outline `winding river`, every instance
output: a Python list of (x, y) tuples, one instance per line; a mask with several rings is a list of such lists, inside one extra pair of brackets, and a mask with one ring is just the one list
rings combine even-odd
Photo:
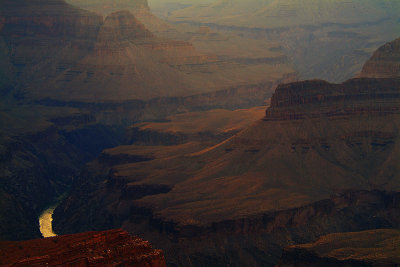
[(52, 218), (54, 211), (57, 206), (58, 205), (54, 205), (45, 210), (40, 216), (39, 219), (40, 231), (42, 234), (44, 238), (49, 237), (56, 236), (56, 235), (53, 230), (52, 225), (53, 218)]

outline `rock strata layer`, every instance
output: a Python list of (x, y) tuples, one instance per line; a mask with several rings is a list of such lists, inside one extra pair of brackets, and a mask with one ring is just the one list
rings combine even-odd
[(385, 78), (400, 77), (400, 38), (397, 39), (382, 46), (375, 52), (371, 58), (364, 66), (360, 75), (360, 77)]
[(101, 232), (91, 232), (25, 241), (15, 242), (0, 241), (0, 266), (93, 266), (126, 266), (149, 267), (161, 267), (166, 266), (164, 256), (162, 250), (154, 250), (148, 242), (137, 237), (133, 237), (123, 230), (110, 230)]

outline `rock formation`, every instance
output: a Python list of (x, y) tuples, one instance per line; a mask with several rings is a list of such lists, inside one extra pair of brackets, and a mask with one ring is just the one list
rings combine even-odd
[[(62, 1), (19, 1), (3, 1), (1, 14), (2, 28), (0, 35), (6, 48), (0, 56), (5, 59), (0, 68), (12, 73), (11, 79), (0, 77), (0, 83), (6, 83), (5, 91), (12, 87), (17, 95), (36, 101), (50, 98), (57, 101), (100, 102), (124, 102), (130, 100), (143, 100), (148, 101), (152, 99), (194, 96), (198, 98), (205, 94), (215, 95), (217, 91), (223, 94), (227, 89), (236, 93), (235, 87), (245, 86), (248, 97), (254, 97), (248, 92), (255, 91), (261, 102), (270, 95), (272, 88), (280, 81), (295, 78), (295, 72), (285, 64), (274, 66), (267, 64), (269, 75), (265, 76), (265, 70), (256, 71), (256, 66), (246, 66), (242, 63), (234, 64), (222, 61), (214, 54), (203, 53), (196, 50), (190, 42), (173, 40), (155, 37), (130, 11), (117, 11), (107, 16), (103, 22), (100, 16), (69, 5)], [(243, 100), (243, 95), (239, 93), (235, 102), (238, 107)], [(19, 6), (27, 6), (21, 12)], [(18, 81), (12, 85), (12, 80)]]
[(209, 26), (216, 30), (223, 30), (269, 41), (274, 40), (280, 43), (284, 49), (285, 53), (294, 65), (299, 74), (300, 79), (323, 79), (332, 82), (343, 82), (360, 72), (362, 66), (376, 48), (385, 43), (398, 37), (400, 6), (397, 1), (384, 1), (379, 2), (372, 0), (361, 1), (357, 0), (318, 0), (305, 2), (300, 0), (270, 0), (266, 1), (252, 0), (244, 2), (240, 0), (221, 0), (193, 5), (183, 5), (165, 15), (169, 21), (181, 22)]
[(149, 8), (147, 0), (119, 0), (115, 1), (105, 0), (86, 0), (80, 1), (82, 0), (66, 0), (66, 2), (72, 5), (101, 14), (105, 16), (118, 11), (125, 10), (129, 11), (135, 14), (135, 15), (142, 12), (149, 12)]
[(111, 230), (102, 232), (92, 232), (61, 236), (49, 238), (15, 242), (5, 241), (0, 241), (0, 266), (65, 266), (69, 265), (80, 266), (118, 266), (161, 267), (166, 266), (163, 252), (159, 250), (154, 250), (148, 242), (136, 237), (130, 236), (127, 232), (120, 230)]
[(371, 58), (364, 66), (360, 75), (360, 77), (385, 78), (389, 78), (400, 77), (400, 38), (397, 39), (380, 47)]
[[(190, 154), (177, 154), (172, 157), (161, 158), (142, 164), (129, 164), (113, 166), (113, 177), (129, 185), (154, 184), (166, 184), (173, 189), (166, 194), (153, 195), (134, 201), (135, 205), (150, 208), (165, 221), (171, 220), (179, 224), (207, 225), (223, 218), (232, 219), (273, 210), (288, 209), (323, 199), (334, 193), (354, 188), (363, 189), (399, 190), (399, 171), (396, 156), (399, 152), (397, 131), (400, 113), (400, 84), (398, 80), (363, 79), (350, 81), (339, 86), (318, 82), (302, 82), (278, 87), (273, 97), (265, 118), (231, 138), (216, 146)], [(210, 210), (210, 205), (219, 208)]]
[[(164, 120), (169, 115), (187, 111), (196, 111), (214, 108), (240, 108), (263, 104), (278, 83), (295, 79), (296, 73), (286, 65), (265, 64), (268, 71), (261, 69), (256, 64), (246, 66), (240, 63), (223, 62), (215, 55), (200, 52), (189, 42), (158, 38), (146, 29), (136, 16), (127, 11), (115, 12), (103, 19), (100, 15), (74, 7), (61, 0), (0, 0), (0, 154), (1, 178), (3, 185), (0, 189), (0, 239), (17, 240), (39, 237), (37, 215), (69, 187), (82, 166), (88, 161), (93, 159), (105, 148), (120, 145), (123, 141), (124, 127), (138, 121), (159, 119)], [(272, 52), (272, 56), (283, 54)]]
[(368, 266), (385, 267), (398, 266), (400, 262), (400, 252), (397, 245), (400, 238), (400, 230), (383, 229), (381, 230), (374, 230), (359, 232), (332, 234), (319, 238), (316, 242), (308, 244), (292, 246), (285, 248), (278, 267), (305, 266), (322, 266)]
[(242, 109), (233, 111), (220, 109), (200, 112), (190, 112), (167, 117), (165, 121), (159, 122), (136, 123), (129, 129), (128, 134), (132, 143), (150, 145), (176, 145), (194, 141), (201, 142), (209, 142), (213, 144), (219, 143), (236, 134), (256, 121), (263, 117), (265, 107), (257, 107), (249, 109)]
[[(141, 150), (135, 146), (112, 149), (109, 162), (94, 161), (76, 184), (77, 189), (55, 212), (56, 229), (72, 232), (77, 230), (98, 229), (123, 225), (127, 230), (143, 234), (150, 240), (158, 240), (173, 264), (190, 264), (186, 257), (195, 265), (207, 259), (215, 260), (216, 265), (228, 265), (239, 257), (238, 265), (247, 263), (271, 266), (277, 263), (278, 251), (287, 242), (309, 242), (321, 235), (337, 231), (356, 231), (368, 229), (398, 227), (398, 221), (392, 216), (398, 213), (398, 194), (383, 191), (400, 191), (399, 162), (400, 92), (400, 79), (357, 78), (338, 85), (316, 80), (281, 85), (276, 89), (265, 117), (239, 133), (217, 145), (200, 148), (190, 142), (179, 147), (167, 148), (162, 153), (160, 147)], [(185, 242), (198, 244), (197, 249), (185, 248)], [(182, 250), (182, 254), (173, 254), (177, 250)], [(97, 216), (85, 216), (85, 214), (100, 214)], [(150, 154), (140, 154), (140, 150)]]

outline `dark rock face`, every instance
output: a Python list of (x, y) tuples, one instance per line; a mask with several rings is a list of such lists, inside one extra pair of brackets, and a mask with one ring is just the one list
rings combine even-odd
[(320, 237), (316, 242), (307, 244), (297, 245), (287, 247), (284, 251), (278, 267), (307, 266), (357, 266), (396, 267), (400, 262), (399, 253), (399, 249), (395, 244), (399, 241), (400, 235), (399, 230), (389, 229), (382, 229), (378, 230), (373, 230), (358, 232), (332, 234)]
[[(326, 258), (320, 257), (314, 253), (305, 250), (297, 249), (289, 249), (291, 250), (286, 249), (283, 255), (280, 263), (278, 267), (329, 267), (373, 267), (374, 265), (364, 262), (350, 259), (348, 260), (338, 260), (334, 258)], [(388, 266), (394, 267), (398, 265), (384, 265), (390, 267)], [(378, 266), (384, 266), (383, 264)]]
[(0, 265), (5, 266), (65, 266), (69, 265), (78, 266), (127, 266), (150, 267), (162, 267), (166, 266), (163, 252), (159, 250), (154, 250), (148, 242), (136, 237), (130, 236), (127, 232), (120, 230), (111, 230), (102, 232), (92, 232), (26, 241), (14, 242), (10, 242), (4, 241), (0, 242)]
[[(76, 125), (78, 121), (73, 119), (70, 123), (75, 125), (73, 130), (63, 130), (55, 126), (50, 127), (42, 131), (2, 140), (0, 161), (2, 182), (0, 189), (1, 205), (0, 218), (0, 240), (19, 240), (37, 238), (41, 236), (38, 230), (38, 216), (46, 206), (68, 189), (84, 164), (97, 156), (102, 149), (118, 145), (123, 141), (123, 132), (122, 128), (101, 125), (94, 123), (87, 125)], [(65, 126), (69, 119), (55, 119), (56, 122)], [(88, 118), (83, 118), (86, 123)]]
[(400, 38), (395, 40), (382, 46), (375, 52), (371, 58), (364, 66), (360, 75), (360, 77), (383, 78), (387, 78), (400, 77)]
[(98, 31), (103, 20), (99, 15), (70, 6), (63, 1), (41, 0), (28, 1), (24, 0), (10, 1), (1, 1), (0, 16), (0, 42), (4, 42), (4, 48), (5, 58), (9, 64), (10, 77), (15, 81), (12, 86), (16, 95), (23, 96), (37, 85), (41, 87), (48, 81), (57, 77), (58, 73), (83, 58), (93, 47)]

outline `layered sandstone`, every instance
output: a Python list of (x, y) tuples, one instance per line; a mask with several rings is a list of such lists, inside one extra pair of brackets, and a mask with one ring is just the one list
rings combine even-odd
[(160, 267), (165, 266), (165, 259), (162, 251), (153, 249), (149, 243), (137, 237), (133, 237), (123, 230), (111, 230), (102, 232), (92, 232), (41, 239), (16, 242), (0, 241), (0, 265), (5, 266), (65, 266), (69, 265), (80, 266), (127, 266)]
[(272, 40), (279, 42), (290, 60), (299, 74), (300, 79), (313, 79), (317, 78), (335, 82), (342, 82), (359, 73), (364, 63), (379, 46), (398, 37), (400, 6), (396, 1), (383, 1), (366, 0), (362, 2), (357, 0), (315, 0), (306, 2), (298, 0), (270, 0), (266, 1), (250, 0), (245, 2), (238, 0), (220, 0), (207, 3), (176, 6), (176, 10), (167, 13), (163, 7), (160, 12), (172, 21), (208, 26), (215, 30), (220, 30), (264, 40), (268, 42)]
[[(285, 64), (277, 66), (268, 63), (249, 64), (245, 62), (239, 63), (223, 62), (221, 58), (212, 53), (199, 52), (190, 42), (157, 38), (141, 23), (136, 18), (140, 13), (125, 11), (115, 12), (106, 17), (104, 23), (100, 16), (69, 5), (62, 1), (28, 1), (18, 0), (17, 2), (9, 1), (2, 1), (0, 43), (5, 48), (0, 56), (4, 59), (0, 68), (4, 71), (0, 81), (6, 87), (1, 91), (8, 92), (13, 89), (20, 98), (27, 98), (37, 100), (50, 99), (59, 101), (98, 102), (123, 102), (129, 100), (152, 100), (162, 98), (171, 98), (163, 101), (174, 105), (175, 97), (184, 97), (193, 96), (199, 100), (199, 105), (209, 105), (201, 99), (217, 98), (216, 103), (224, 102), (221, 96), (227, 92), (235, 95), (228, 101), (238, 107), (260, 97), (259, 103), (269, 96), (275, 84), (283, 80), (293, 80), (296, 75), (292, 69)], [(264, 69), (258, 69), (261, 64)]]
[(385, 78), (400, 77), (400, 38), (397, 39), (382, 46), (378, 49), (364, 66), (360, 75), (360, 77)]
[(400, 79), (381, 79), (365, 78), (363, 79), (355, 79), (349, 80), (341, 84), (333, 84), (320, 80), (305, 81), (282, 85), (278, 86), (271, 100), (271, 107), (267, 110), (265, 120), (291, 120), (320, 117), (328, 117), (344, 115), (353, 115), (365, 113), (374, 114), (391, 114), (398, 113), (399, 109), (398, 104), (400, 97)]

